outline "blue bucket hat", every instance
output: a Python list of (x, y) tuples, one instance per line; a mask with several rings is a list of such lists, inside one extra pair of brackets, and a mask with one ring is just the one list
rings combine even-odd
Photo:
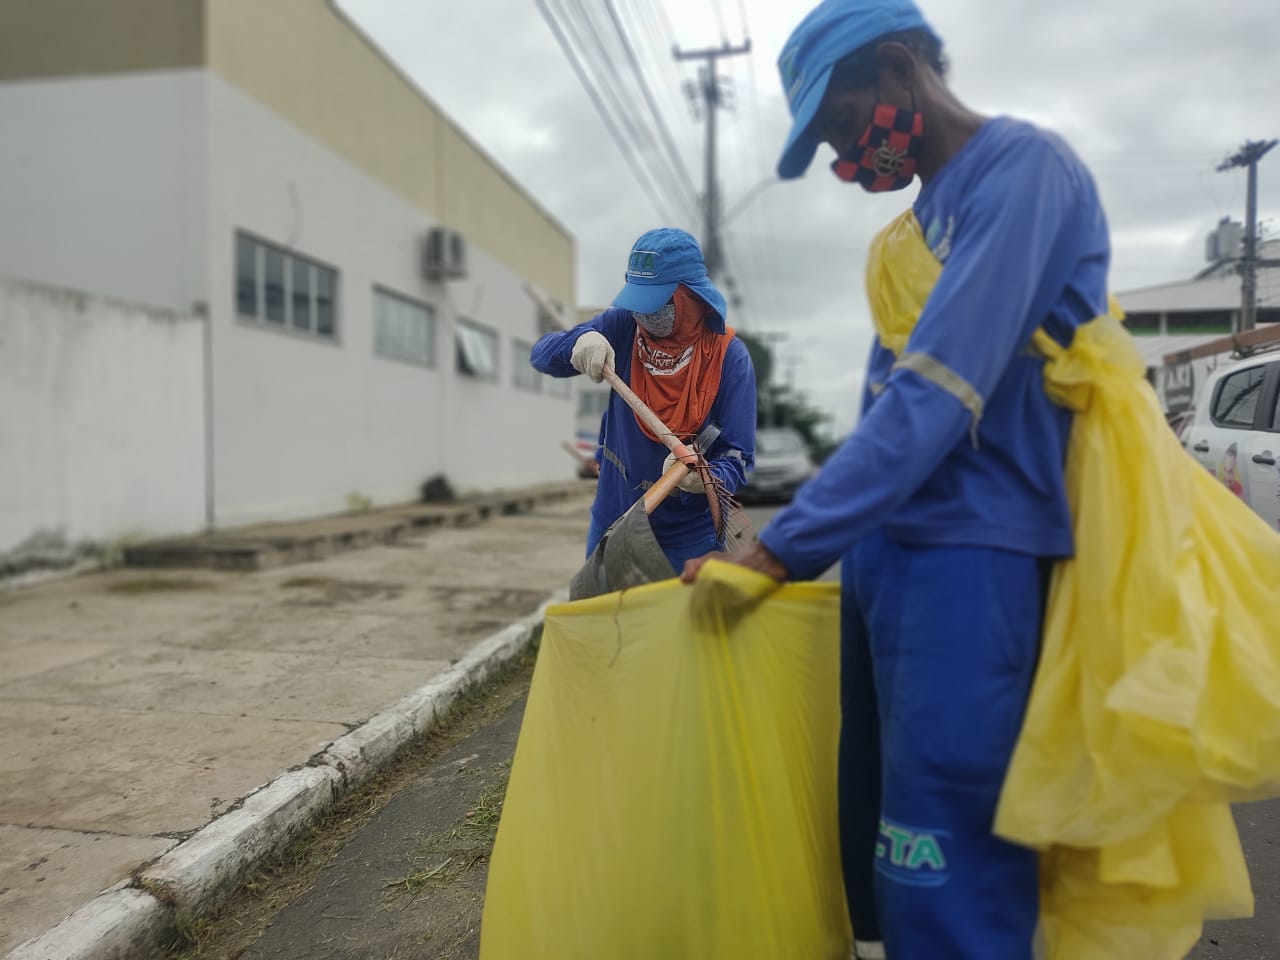
[(777, 63), (793, 120), (793, 124), (777, 167), (778, 177), (791, 180), (802, 175), (812, 160), (819, 142), (810, 129), (824, 96), (835, 64), (850, 53), (886, 34), (916, 28), (923, 28), (934, 33), (912, 0), (825, 0), (810, 12), (793, 32), (784, 47)]
[(673, 228), (659, 228), (645, 233), (636, 242), (631, 251), (625, 276), (626, 283), (613, 302), (614, 306), (636, 313), (654, 313), (667, 303), (679, 285), (683, 285), (712, 307), (719, 319), (718, 331), (723, 333), (726, 315), (725, 298), (713, 285), (707, 273), (703, 256), (696, 240), (687, 232)]

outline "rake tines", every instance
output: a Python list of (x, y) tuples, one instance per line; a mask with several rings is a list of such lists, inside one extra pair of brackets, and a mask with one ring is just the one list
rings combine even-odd
[(697, 454), (699, 461), (696, 468), (702, 478), (704, 491), (709, 502), (717, 539), (729, 549), (731, 545), (742, 539), (752, 528), (751, 520), (724, 484), (710, 469), (704, 454), (692, 440), (678, 437)]

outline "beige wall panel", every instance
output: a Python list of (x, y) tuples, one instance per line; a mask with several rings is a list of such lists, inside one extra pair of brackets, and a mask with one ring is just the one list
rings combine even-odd
[(463, 233), (471, 242), (568, 303), (574, 302), (574, 251), (572, 238), (477, 148), (331, 4), (313, 0), (218, 0), (209, 4), (209, 63), (213, 69), (437, 220)]
[(196, 66), (204, 61), (203, 0), (3, 0), (0, 4), (0, 81), (150, 70)]
[(217, 0), (209, 5), (209, 64), (221, 75), (424, 210), (436, 210), (437, 151), (441, 118), (388, 62), (381, 58), (329, 5), (316, 0)]
[(500, 261), (510, 264), (521, 274), (539, 285), (551, 296), (567, 304), (575, 303), (573, 263), (575, 254), (572, 237), (534, 203), (464, 135), (451, 127), (446, 129), (443, 139), (444, 171), (440, 217), (446, 223), (461, 230)]

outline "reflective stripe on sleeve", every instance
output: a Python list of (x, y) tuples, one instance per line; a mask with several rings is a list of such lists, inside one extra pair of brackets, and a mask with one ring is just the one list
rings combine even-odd
[(893, 371), (909, 370), (956, 398), (971, 415), (970, 439), (975, 449), (978, 445), (977, 429), (983, 413), (984, 404), (982, 398), (969, 382), (949, 367), (927, 354), (908, 352), (901, 355), (893, 367)]

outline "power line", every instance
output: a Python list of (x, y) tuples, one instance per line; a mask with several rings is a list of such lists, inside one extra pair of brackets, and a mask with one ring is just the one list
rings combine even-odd
[(728, 34), (720, 0), (712, 0), (712, 4), (717, 22), (719, 27), (721, 40), (726, 47), (729, 42)]
[[(617, 79), (609, 68), (608, 60), (602, 57), (605, 51), (604, 40), (587, 10), (584, 0), (574, 0), (582, 20), (569, 18), (570, 25), (586, 58), (591, 63), (597, 87), (606, 91), (611, 99), (611, 107), (616, 111), (615, 116), (630, 134), (637, 146), (643, 149), (648, 138), (648, 130), (642, 131), (638, 128), (632, 112), (627, 109), (625, 94), (617, 89)], [(579, 23), (585, 23), (586, 30), (590, 32), (593, 43), (589, 43), (579, 31)]]
[[(756, 57), (754, 53), (745, 58), (744, 63), (748, 89), (749, 137), (758, 176), (768, 170), (769, 178), (762, 183), (776, 183), (769, 163), (764, 154), (764, 126), (761, 118), (759, 85), (756, 68)], [(768, 240), (764, 254), (766, 268), (781, 262), (775, 237), (777, 232), (773, 227), (767, 204), (755, 204), (751, 212), (756, 227)], [(726, 224), (764, 189), (763, 184), (757, 184), (738, 200), (725, 216)], [(764, 292), (765, 305), (771, 317), (776, 318), (780, 316), (774, 284), (764, 282), (761, 286)], [(750, 37), (750, 29), (744, 0), (738, 0), (744, 36)], [(748, 255), (752, 262), (751, 278), (768, 276), (768, 269), (762, 271), (756, 267), (758, 251), (753, 251)]]
[(629, 64), (651, 113), (656, 127), (665, 145), (678, 181), (696, 210), (697, 202), (697, 191), (687, 170), (640, 67), (639, 63), (619, 16), (613, 0), (605, 0), (605, 6), (621, 42)]
[(651, 1), (646, 4), (645, 0), (631, 0), (628, 6), (635, 21), (642, 26), (644, 32), (648, 34), (649, 40), (654, 42), (654, 46), (659, 50), (665, 50), (667, 46), (661, 35), (661, 27)]
[(703, 199), (704, 233), (702, 245), (708, 273), (714, 280), (723, 266), (720, 236), (719, 186), (717, 176), (717, 157), (716, 144), (717, 114), (724, 101), (717, 68), (718, 59), (750, 53), (751, 45), (748, 37), (740, 47), (733, 47), (726, 42), (719, 47), (690, 51), (673, 50), (673, 55), (677, 61), (696, 60), (706, 61), (699, 71), (699, 85), (706, 109), (705, 190)]
[[(734, 272), (726, 263), (722, 263), (723, 282), (735, 313), (740, 317), (734, 324), (747, 329), (753, 326), (752, 311), (747, 308), (737, 291), (743, 279), (749, 277), (766, 276), (758, 271), (758, 258), (754, 251), (746, 251), (745, 256), (747, 270)], [(660, 49), (664, 40), (662, 35), (663, 25), (660, 20), (666, 23), (668, 33), (666, 39), (672, 41), (672, 48), (676, 49), (670, 31), (670, 23), (661, 0), (651, 0), (642, 8), (638, 2), (635, 7), (641, 11), (651, 38), (655, 37)], [(726, 253), (723, 243), (718, 247), (712, 240), (709, 261), (714, 270), (717, 257), (724, 261)], [(749, 25), (743, 0), (739, 0), (739, 9), (742, 19), (742, 29), (744, 36), (749, 36)], [(758, 135), (752, 138), (752, 152), (758, 159), (761, 155), (760, 139)], [(758, 97), (753, 97), (751, 105), (759, 130)], [(766, 280), (763, 285), (767, 294), (772, 294), (772, 287)], [(768, 229), (762, 225), (762, 232), (769, 233)], [(772, 305), (772, 297), (769, 297), (768, 307)], [(735, 262), (743, 258), (734, 257)]]
[(680, 92), (681, 78), (678, 70), (668, 56), (674, 44), (669, 35), (664, 37), (661, 23), (654, 6), (660, 0), (632, 0), (627, 6), (636, 25), (637, 45), (647, 56), (650, 75), (656, 79), (658, 90), (668, 94), (667, 108), (677, 108), (672, 112), (683, 112), (685, 102)]
[(738, 6), (740, 18), (742, 26), (742, 36), (750, 36), (745, 0), (738, 0)]
[(667, 40), (667, 45), (668, 49), (674, 49), (676, 45), (675, 40), (675, 33), (670, 19), (665, 7), (664, 0), (654, 0)]
[(627, 163), (659, 216), (665, 220), (669, 218), (657, 191), (618, 128), (567, 37), (545, 0), (535, 0), (536, 5), (552, 32), (584, 89), (602, 120), (609, 135)]
[[(577, 17), (566, 7), (567, 25), (594, 76), (596, 89), (603, 92), (602, 98), (613, 115), (614, 122), (628, 133), (637, 150), (637, 162), (643, 164), (656, 187), (675, 203), (683, 192), (691, 216), (696, 217), (696, 193), (689, 182), (687, 172), (682, 180), (679, 170), (669, 166), (656, 137), (643, 116), (630, 107), (637, 99), (613, 66), (614, 54), (583, 0), (574, 0), (578, 13)], [(621, 34), (625, 39), (625, 27)]]

